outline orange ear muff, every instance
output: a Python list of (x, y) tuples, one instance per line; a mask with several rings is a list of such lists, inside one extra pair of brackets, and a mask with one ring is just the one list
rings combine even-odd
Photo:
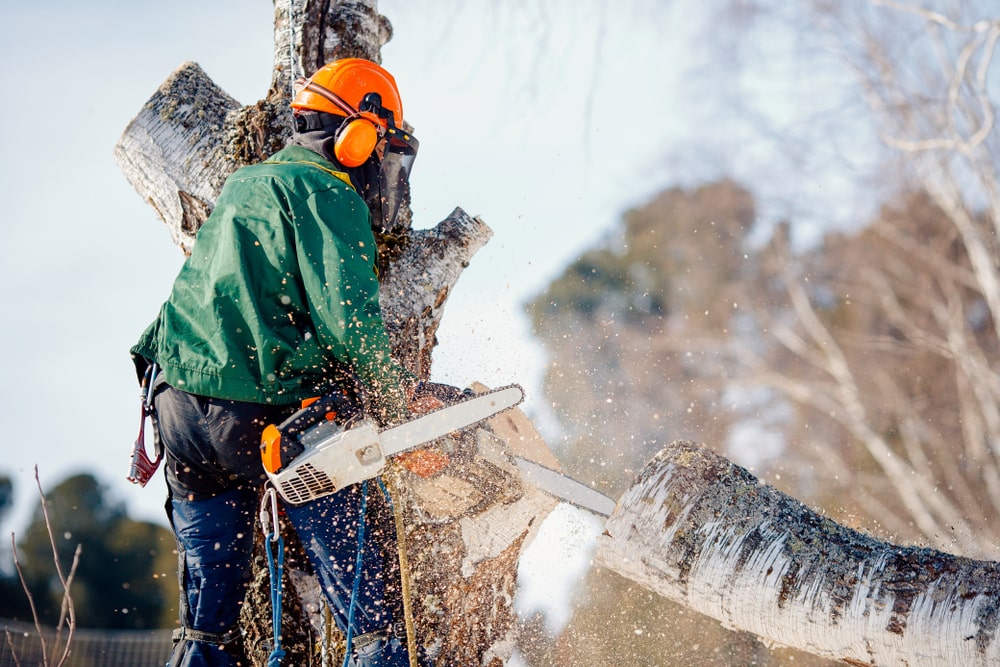
[(368, 159), (378, 143), (379, 135), (377, 128), (372, 122), (364, 118), (357, 118), (344, 124), (338, 133), (334, 147), (334, 155), (343, 166), (350, 168), (360, 166)]

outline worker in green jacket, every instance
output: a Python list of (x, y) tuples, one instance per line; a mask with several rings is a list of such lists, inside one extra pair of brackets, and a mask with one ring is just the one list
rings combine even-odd
[[(381, 67), (366, 60), (346, 59), (327, 64), (307, 80), (299, 80), (292, 104), (296, 129), (288, 146), (262, 163), (237, 170), (227, 181), (157, 317), (131, 351), (139, 366), (159, 367), (153, 396), (159, 435), (165, 449), (168, 512), (180, 551), (181, 624), (170, 666), (229, 667), (248, 664), (239, 640), (238, 613), (249, 581), (254, 516), (264, 475), (259, 448), (264, 426), (283, 421), (300, 407), (301, 400), (337, 390), (354, 395), (367, 413), (382, 425), (406, 418), (414, 379), (393, 360), (379, 304), (376, 245), (373, 230), (390, 223), (399, 200), (394, 191), (407, 177), (418, 143), (402, 129), (402, 106), (394, 78)], [(406, 649), (395, 631), (391, 605), (387, 605), (377, 544), (366, 554), (366, 579), (349, 619), (338, 613), (341, 629), (360, 639), (353, 665), (408, 665)], [(347, 546), (357, 531), (356, 489), (336, 494), (324, 510), (348, 514), (338, 519)], [(355, 554), (326, 545), (323, 558), (348, 562), (318, 566), (333, 568), (320, 580), (349, 576)], [(334, 612), (347, 610), (347, 601), (327, 591)]]

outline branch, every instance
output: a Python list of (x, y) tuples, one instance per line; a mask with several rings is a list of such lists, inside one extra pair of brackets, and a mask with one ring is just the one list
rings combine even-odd
[(443, 315), (444, 306), (462, 272), (477, 251), (485, 245), (492, 236), (492, 231), (480, 218), (471, 216), (457, 207), (448, 217), (431, 230), (417, 230), (408, 235), (400, 255), (389, 267), (381, 281), (380, 300), (393, 349), (402, 363), (424, 380), (429, 379), (431, 364), (431, 354), (436, 343), (436, 333)]
[[(27, 598), (36, 630), (41, 646), (43, 664), (47, 664), (47, 648), (35, 602), (23, 572), (18, 556), (14, 533), (11, 533), (11, 540), (13, 559), (16, 571), (23, 589)], [(8, 639), (13, 654), (14, 648), (8, 637)]]
[[(66, 644), (57, 665), (63, 665), (68, 658), (72, 639), (76, 626), (75, 609), (72, 599), (70, 588), (70, 584), (75, 575), (83, 545), (77, 545), (68, 577), (63, 574), (62, 568), (59, 558), (56, 543), (47, 509), (46, 499), (40, 481), (37, 465), (35, 471), (35, 478), (44, 519), (53, 555), (53, 561), (63, 592), (63, 596), (59, 620), (56, 630), (56, 643), (54, 648), (58, 646), (58, 635), (68, 617)], [(38, 622), (36, 617), (36, 627)]]
[(11, 633), (9, 628), (5, 628), (5, 635), (8, 647), (9, 647), (11, 655), (16, 667), (21, 667), (21, 663), (15, 649)]
[(924, 664), (966, 666), (997, 664), (1000, 659), (1000, 604), (1000, 563), (967, 559), (932, 550), (892, 545), (839, 525), (755, 478), (749, 472), (693, 443), (677, 442), (663, 450), (649, 463), (620, 501), (599, 541), (596, 562), (658, 593), (718, 620), (730, 628), (752, 632), (768, 640), (855, 665)]
[[(63, 575), (56, 543), (47, 509), (46, 500), (39, 477), (37, 465), (35, 471), (35, 478), (46, 528), (53, 555), (53, 561), (63, 592), (60, 617), (56, 630), (56, 636), (53, 652), (58, 653), (59, 636), (64, 622), (68, 619), (66, 643), (56, 667), (65, 664), (68, 659), (73, 636), (76, 626), (75, 611), (70, 590), (72, 582), (79, 564), (82, 545), (77, 545), (68, 577)], [(14, 564), (21, 584), (27, 598), (41, 647), (43, 665), (48, 665), (47, 644), (43, 633), (39, 614), (19, 560), (14, 533), (11, 533), (11, 541)], [(16, 663), (20, 665), (17, 657), (14, 653), (14, 647), (8, 632), (7, 640)]]

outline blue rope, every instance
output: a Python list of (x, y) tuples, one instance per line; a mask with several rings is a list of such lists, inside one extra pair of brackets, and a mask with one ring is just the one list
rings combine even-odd
[(394, 506), (392, 498), (384, 481), (382, 477), (380, 476), (376, 478), (383, 495), (387, 502), (387, 505), (390, 512), (394, 512)]
[[(270, 578), (272, 613), (272, 628), (274, 639), (274, 647), (268, 659), (267, 667), (280, 667), (281, 660), (285, 657), (285, 652), (281, 646), (282, 589), (283, 564), (284, 556), (283, 541), (275, 525), (275, 532), (266, 535), (265, 546)], [(277, 544), (277, 560), (272, 552), (272, 539)]]
[(347, 629), (345, 641), (345, 659), (342, 667), (350, 667), (354, 627), (354, 617), (362, 576), (362, 567), (366, 519), (366, 513), (368, 490), (368, 480), (363, 480), (362, 485), (362, 496), (359, 513), (358, 540), (358, 546), (355, 564), (355, 572), (348, 612)]

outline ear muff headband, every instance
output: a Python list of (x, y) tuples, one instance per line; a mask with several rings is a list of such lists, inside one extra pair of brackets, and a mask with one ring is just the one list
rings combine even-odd
[(360, 112), (343, 99), (328, 89), (307, 79), (300, 78), (295, 81), (296, 91), (306, 90), (318, 94), (338, 108), (348, 117), (357, 115)]

